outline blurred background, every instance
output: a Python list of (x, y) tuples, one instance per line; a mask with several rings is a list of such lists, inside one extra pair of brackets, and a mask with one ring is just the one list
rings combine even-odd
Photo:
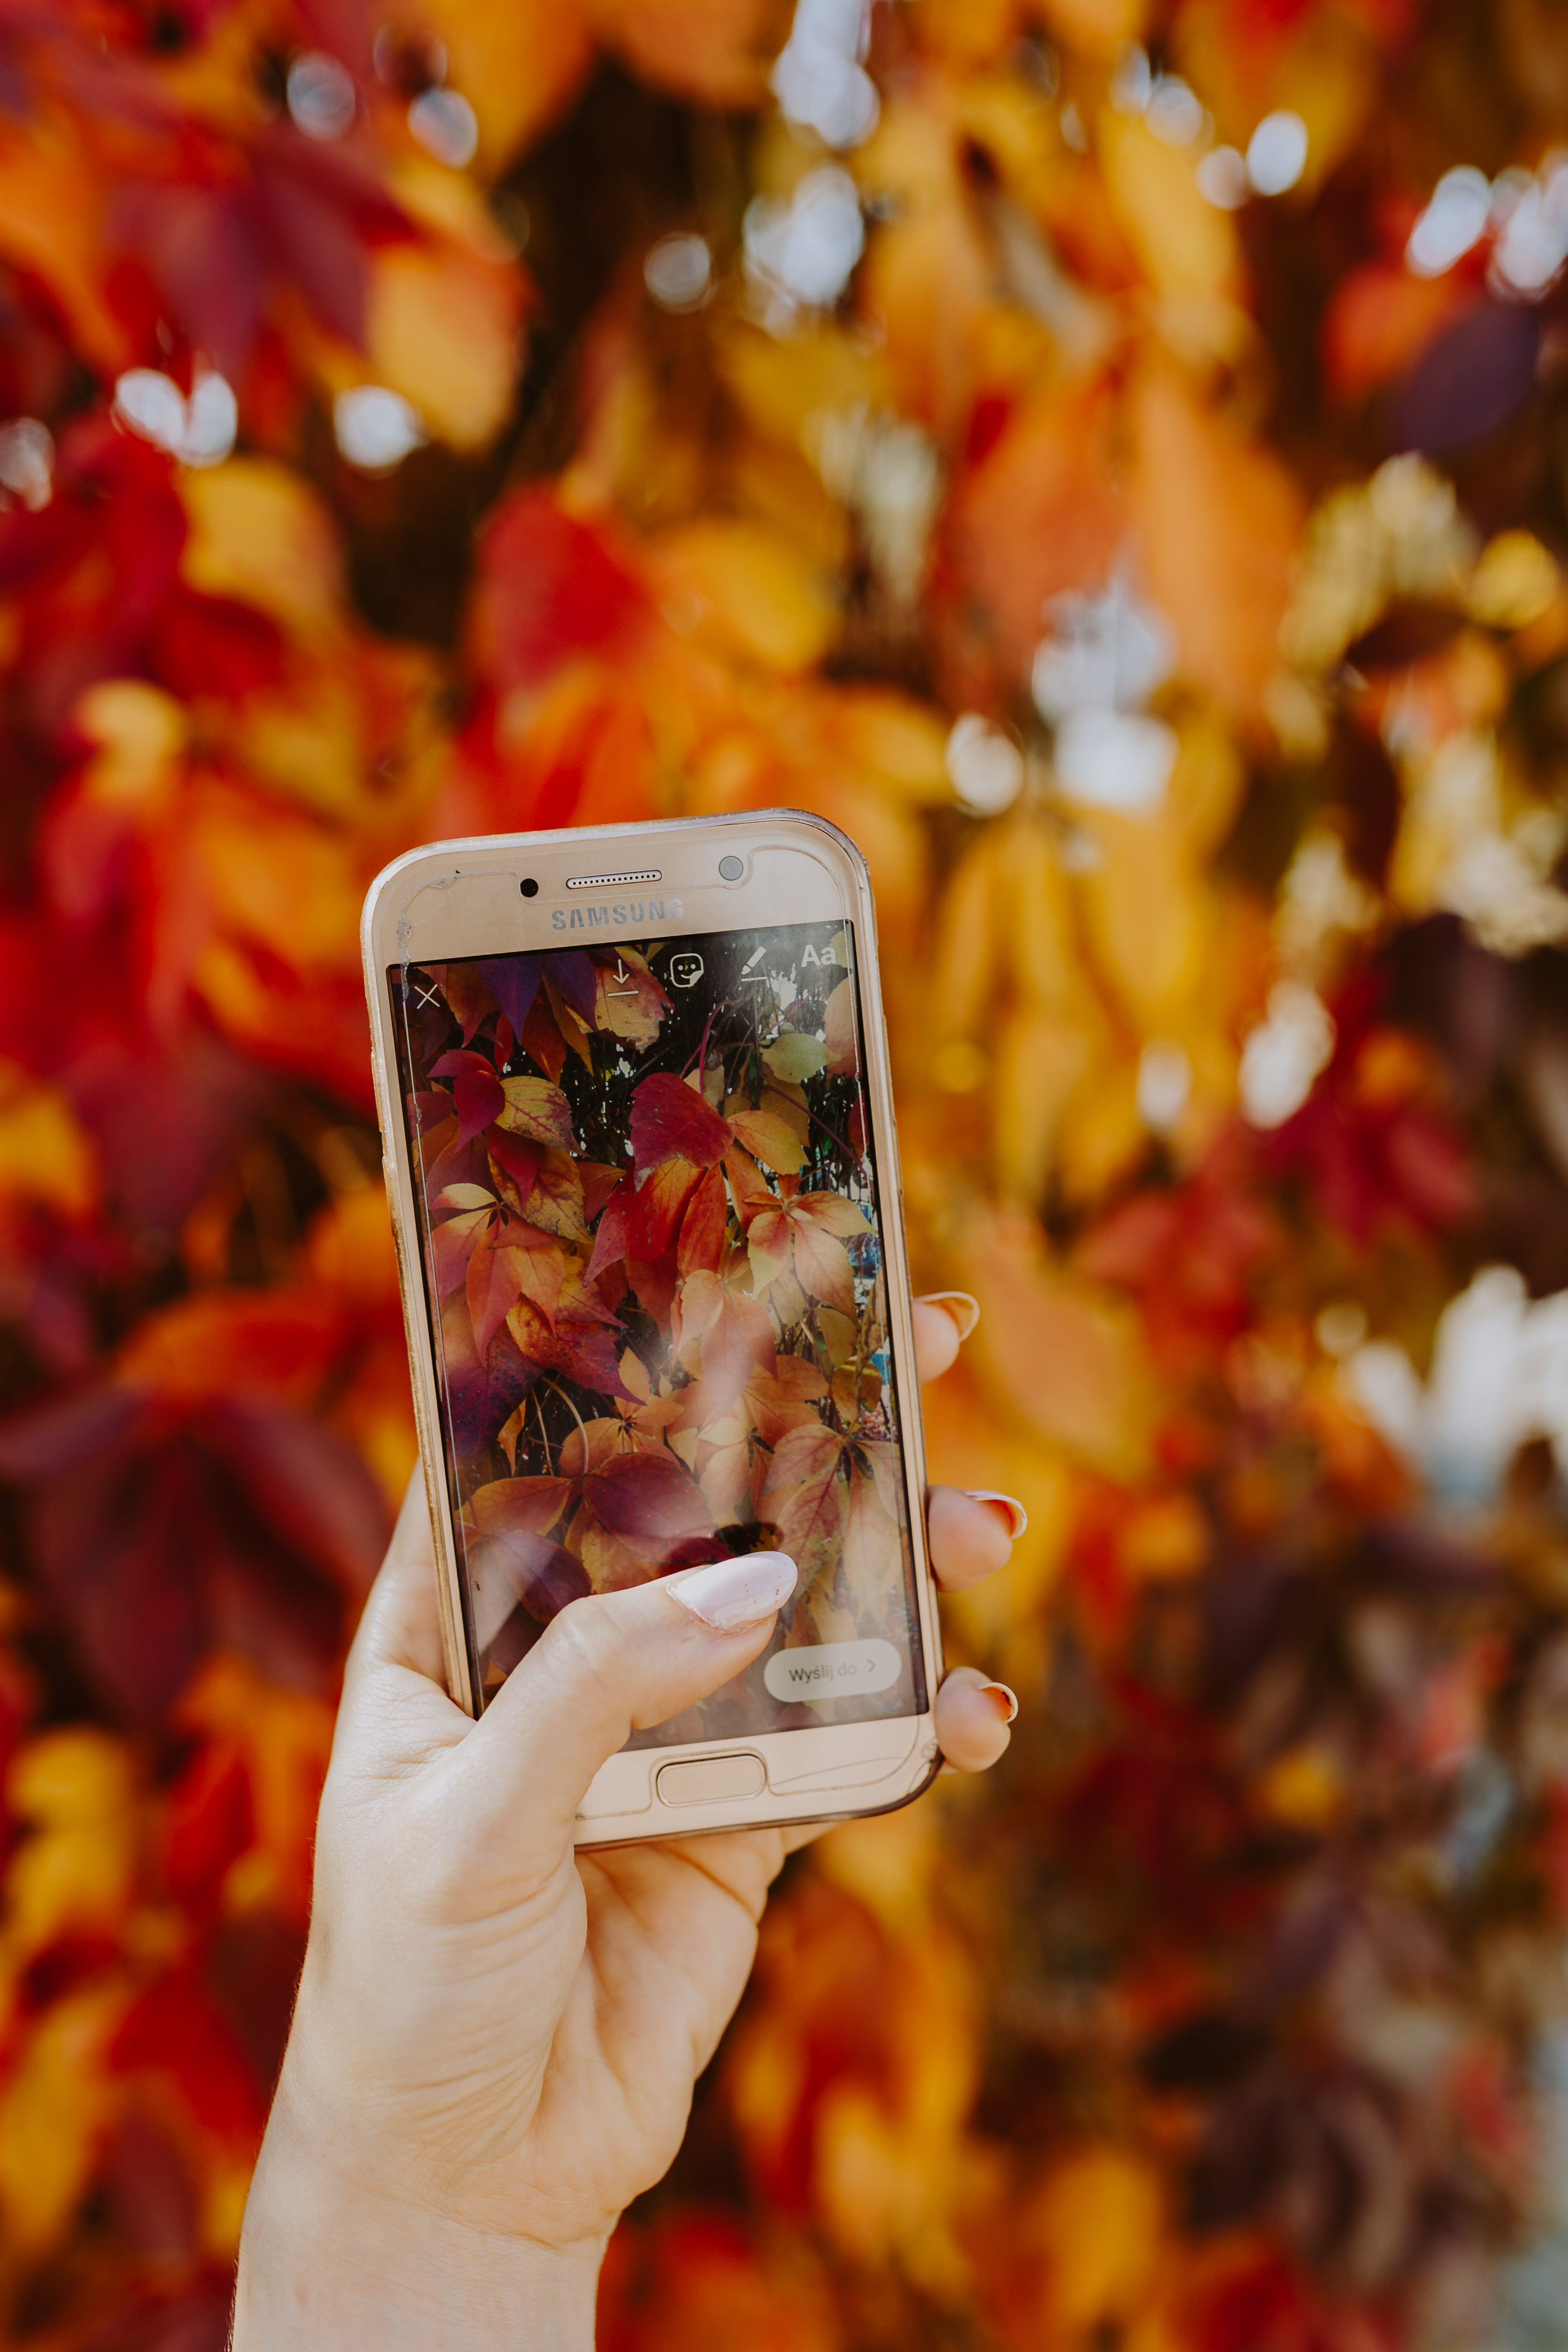
[(913, 1252), (921, 1287), (973, 1290), (980, 1330), (928, 1403), (935, 1475), (1024, 1496), (1031, 1521), (1011, 1572), (950, 1610), (950, 1653), (1007, 1678), (1024, 1704), (1006, 1762), (792, 1864), (679, 2163), (616, 2236), (602, 2298), (605, 2352), (1524, 2352), (1568, 2345), (1568, 16), (1555, 0), (0, 0), (0, 2341), (45, 2352), (219, 2352), (237, 2233), (303, 1946), (312, 1823), (343, 1650), (415, 1452), (355, 955), (361, 895), (387, 857), (437, 835), (791, 803), (826, 814), (865, 846), (879, 892)]

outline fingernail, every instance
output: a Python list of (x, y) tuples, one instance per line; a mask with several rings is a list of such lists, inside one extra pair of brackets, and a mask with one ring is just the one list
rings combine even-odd
[(788, 1555), (779, 1551), (763, 1551), (723, 1560), (686, 1571), (666, 1580), (667, 1589), (688, 1612), (711, 1629), (728, 1633), (749, 1627), (775, 1613), (795, 1591), (798, 1581), (797, 1566)]
[(1011, 1518), (1011, 1539), (1016, 1542), (1027, 1529), (1028, 1518), (1026, 1508), (1017, 1499), (995, 1490), (961, 1490), (970, 1498), (978, 1502), (994, 1504), (1007, 1511)]
[(1009, 1686), (998, 1681), (993, 1681), (981, 1685), (981, 1694), (994, 1703), (1001, 1720), (1005, 1725), (1012, 1725), (1019, 1713), (1019, 1703), (1016, 1696)]
[(980, 1318), (981, 1309), (978, 1302), (972, 1295), (957, 1290), (952, 1290), (922, 1295), (916, 1303), (939, 1307), (950, 1316), (957, 1327), (961, 1342), (966, 1340), (973, 1333)]

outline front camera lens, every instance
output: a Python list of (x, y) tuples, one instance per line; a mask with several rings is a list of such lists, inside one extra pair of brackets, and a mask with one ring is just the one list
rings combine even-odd
[(733, 855), (729, 855), (720, 859), (718, 871), (722, 878), (730, 882), (738, 881), (742, 877), (744, 869), (742, 858)]
[(538, 896), (540, 886), (536, 878), (527, 877), (521, 880), (520, 886), (521, 895), (528, 899)]

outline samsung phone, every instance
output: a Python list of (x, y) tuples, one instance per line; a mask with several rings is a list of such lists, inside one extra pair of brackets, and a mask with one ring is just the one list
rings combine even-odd
[(917, 1795), (939, 1766), (931, 1714), (941, 1660), (924, 1532), (924, 1462), (871, 891), (863, 856), (839, 831), (808, 814), (782, 811), (442, 843), (403, 856), (371, 887), (362, 926), (375, 1074), (453, 1697), (477, 1715), (561, 1609), (574, 1600), (753, 1549), (787, 1551), (800, 1578), (762, 1655), (712, 1696), (630, 1741), (600, 1770), (580, 1811), (578, 1843), (594, 1844), (883, 1811)]

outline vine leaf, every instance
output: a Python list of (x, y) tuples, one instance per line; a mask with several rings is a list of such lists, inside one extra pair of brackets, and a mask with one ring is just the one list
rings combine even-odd
[(574, 1141), (569, 1105), (560, 1088), (544, 1079), (530, 1076), (516, 1076), (500, 1081), (505, 1102), (495, 1116), (502, 1130), (569, 1153)]
[(842, 1471), (846, 1450), (842, 1438), (818, 1421), (786, 1431), (773, 1454), (761, 1497), (762, 1515), (776, 1524), (779, 1547), (795, 1561), (804, 1585), (810, 1586), (833, 1573), (841, 1555), (847, 1517), (847, 1495)]
[(431, 1076), (453, 1078), (453, 1101), (457, 1115), (459, 1144), (468, 1142), (493, 1122), (506, 1107), (506, 1098), (493, 1066), (482, 1054), (458, 1048), (442, 1055), (430, 1068)]
[(637, 1170), (651, 1169), (676, 1156), (704, 1169), (718, 1165), (734, 1137), (731, 1127), (695, 1087), (668, 1073), (658, 1073), (642, 1081), (633, 1093), (629, 1126), (634, 1158)]
[(748, 1230), (748, 1248), (755, 1289), (761, 1297), (791, 1271), (804, 1292), (843, 1315), (854, 1316), (853, 1268), (842, 1237), (864, 1237), (869, 1228), (864, 1210), (835, 1192), (816, 1192), (774, 1202), (753, 1215)]

